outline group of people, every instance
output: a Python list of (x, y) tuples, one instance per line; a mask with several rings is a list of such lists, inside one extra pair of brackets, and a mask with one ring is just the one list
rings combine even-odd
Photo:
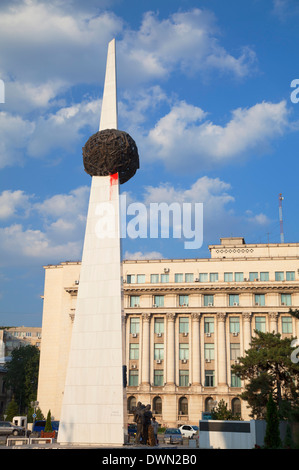
[(137, 445), (143, 444), (142, 445), (156, 446), (158, 443), (157, 434), (159, 425), (154, 416), (152, 416), (151, 407), (150, 405), (144, 405), (139, 401), (134, 409), (134, 421), (137, 425), (136, 440)]

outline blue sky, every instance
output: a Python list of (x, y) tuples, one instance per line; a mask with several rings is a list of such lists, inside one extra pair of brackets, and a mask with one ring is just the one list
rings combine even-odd
[(3, 0), (0, 5), (0, 79), (5, 83), (5, 103), (0, 103), (0, 304), (0, 325), (41, 326), (44, 265), (81, 259), (90, 183), (90, 177), (83, 171), (82, 148), (89, 136), (98, 131), (108, 42), (116, 37), (119, 114), (119, 128), (128, 132), (138, 144), (141, 167), (133, 179), (121, 186), (129, 201), (149, 204), (153, 202), (202, 202), (204, 211), (203, 244), (199, 250), (185, 250), (183, 240), (147, 239), (123, 240), (123, 257), (197, 258), (209, 256), (208, 245), (219, 242), (220, 236), (244, 236), (247, 243), (280, 243), (278, 196), (282, 192), (285, 242), (298, 242), (298, 174), (299, 104), (291, 102), (291, 81), (298, 78), (299, 6), (297, 0), (184, 0), (142, 1), (124, 0), (55, 0), (51, 2), (40, 0)]

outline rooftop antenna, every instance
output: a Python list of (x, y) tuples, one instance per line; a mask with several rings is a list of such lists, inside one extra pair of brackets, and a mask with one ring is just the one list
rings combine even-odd
[(282, 212), (282, 202), (284, 198), (283, 197), (281, 192), (279, 195), (279, 209), (280, 227), (280, 237), (281, 243), (284, 243), (283, 223)]

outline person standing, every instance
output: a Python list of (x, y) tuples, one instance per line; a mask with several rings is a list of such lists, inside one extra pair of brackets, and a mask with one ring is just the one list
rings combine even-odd
[(155, 417), (153, 417), (152, 420), (152, 425), (154, 432), (154, 434), (156, 445), (158, 445), (157, 432), (158, 434), (159, 423), (157, 422)]

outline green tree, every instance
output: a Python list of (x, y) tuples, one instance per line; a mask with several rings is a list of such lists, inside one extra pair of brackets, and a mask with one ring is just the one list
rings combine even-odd
[(5, 420), (10, 422), (12, 421), (14, 416), (18, 416), (19, 410), (18, 404), (16, 402), (14, 398), (12, 398), (12, 399), (8, 404), (4, 414), (5, 416)]
[(275, 449), (281, 447), (281, 442), (279, 426), (279, 418), (276, 404), (273, 399), (272, 394), (270, 393), (267, 405), (266, 420), (266, 430), (264, 440), (265, 447)]
[(39, 350), (36, 346), (29, 345), (25, 346), (22, 346), (12, 351), (11, 357), (11, 361), (6, 364), (5, 384), (7, 388), (12, 390), (14, 396), (19, 408), (19, 413), (23, 414), (30, 405), (31, 401), (36, 400), (38, 379), (39, 361)]
[(256, 335), (252, 340), (251, 347), (246, 351), (244, 357), (239, 358), (239, 364), (232, 366), (232, 370), (242, 379), (246, 381), (245, 390), (239, 397), (247, 401), (251, 409), (251, 417), (261, 419), (265, 418), (269, 394), (271, 393), (274, 401), (278, 407), (280, 418), (285, 418), (289, 416), (289, 413), (299, 405), (299, 396), (295, 381), (299, 379), (299, 364), (294, 364), (291, 360), (291, 354), (293, 350), (291, 343), (294, 338), (286, 338), (282, 339), (280, 334), (268, 333), (264, 333), (260, 331), (255, 331)]
[(45, 422), (45, 427), (44, 431), (47, 432), (51, 432), (53, 431), (51, 419), (51, 413), (49, 409), (47, 416), (46, 423)]
[(211, 415), (212, 420), (240, 420), (240, 416), (234, 416), (231, 410), (228, 410), (227, 406), (228, 406), (226, 402), (222, 399), (219, 402), (217, 407), (213, 408)]

